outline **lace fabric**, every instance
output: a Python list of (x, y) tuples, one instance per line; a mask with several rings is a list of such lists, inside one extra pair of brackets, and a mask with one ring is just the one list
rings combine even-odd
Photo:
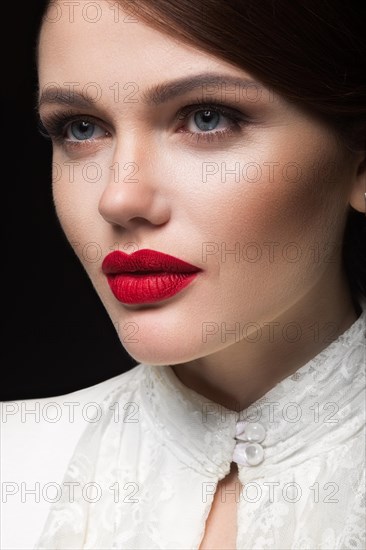
[(116, 379), (116, 386), (101, 402), (102, 415), (84, 431), (65, 474), (61, 498), (52, 505), (36, 549), (198, 549), (201, 541), (218, 482), (229, 473), (235, 447), (236, 426), (238, 421), (261, 422), (267, 435), (263, 441), (264, 460), (256, 466), (239, 465), (237, 549), (297, 549), (359, 550), (365, 548), (365, 338), (366, 302), (361, 302), (362, 313), (349, 329), (295, 373), (281, 381), (245, 411), (234, 412), (213, 402), (183, 385), (169, 366), (139, 365)]

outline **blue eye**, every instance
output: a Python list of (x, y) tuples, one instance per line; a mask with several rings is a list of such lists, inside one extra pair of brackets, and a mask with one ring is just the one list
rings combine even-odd
[(42, 135), (49, 137), (56, 143), (65, 146), (75, 146), (85, 143), (85, 146), (92, 145), (94, 141), (111, 137), (111, 133), (106, 129), (102, 121), (88, 115), (77, 115), (72, 111), (57, 113), (53, 113), (46, 117), (45, 122), (40, 121), (40, 128)]
[(82, 121), (80, 122), (75, 122), (70, 125), (70, 129), (69, 129), (73, 137), (78, 140), (90, 139), (92, 137), (94, 130), (94, 125), (93, 125), (88, 122)]
[(220, 115), (217, 111), (209, 110), (203, 110), (195, 113), (194, 118), (194, 122), (200, 131), (210, 131), (216, 129), (218, 124), (220, 120)]
[(97, 138), (102, 136), (106, 134), (100, 127), (86, 120), (77, 120), (69, 125), (66, 131), (66, 136), (68, 140), (73, 141), (83, 141)]
[(211, 140), (216, 137), (219, 138), (240, 132), (242, 126), (247, 121), (247, 117), (235, 109), (219, 104), (203, 104), (201, 107), (200, 104), (195, 104), (186, 106), (179, 111), (177, 119), (185, 121), (185, 125), (179, 128), (179, 132), (185, 132), (193, 136), (194, 134), (198, 138)]

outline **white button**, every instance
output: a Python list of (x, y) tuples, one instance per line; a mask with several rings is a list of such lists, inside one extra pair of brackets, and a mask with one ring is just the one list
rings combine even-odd
[(264, 451), (262, 446), (258, 443), (251, 443), (245, 448), (246, 459), (249, 465), (253, 465), (252, 466), (260, 464), (263, 461), (264, 457)]
[(243, 441), (255, 442), (260, 443), (265, 439), (266, 431), (263, 425), (258, 422), (254, 423), (249, 422), (245, 421), (238, 421), (236, 427), (236, 439)]
[(260, 443), (261, 442), (265, 439), (266, 431), (263, 425), (259, 423), (248, 423), (246, 427), (246, 434), (249, 442), (256, 442)]
[(237, 443), (233, 455), (233, 461), (241, 465), (255, 466), (259, 464), (263, 461), (264, 457), (264, 451), (262, 446), (258, 443)]

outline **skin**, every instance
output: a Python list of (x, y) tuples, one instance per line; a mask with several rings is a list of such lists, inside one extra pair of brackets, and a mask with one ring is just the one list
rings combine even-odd
[[(231, 409), (242, 410), (321, 351), (357, 319), (341, 263), (341, 246), (348, 204), (364, 212), (365, 152), (351, 152), (338, 140), (334, 131), (313, 115), (288, 102), (270, 90), (264, 90), (258, 102), (243, 94), (233, 107), (249, 116), (249, 122), (236, 131), (205, 141), (191, 114), (184, 120), (174, 120), (178, 110), (202, 97), (202, 87), (159, 105), (146, 105), (141, 95), (151, 87), (186, 76), (208, 73), (241, 79), (254, 77), (248, 72), (161, 33), (142, 22), (113, 21), (114, 13), (104, 1), (100, 20), (92, 24), (81, 16), (81, 8), (75, 8), (74, 20), (71, 24), (65, 6), (58, 22), (45, 21), (41, 31), (39, 54), (40, 96), (49, 83), (77, 82), (76, 92), (94, 81), (102, 92), (100, 99), (83, 109), (45, 101), (40, 107), (40, 116), (47, 129), (49, 115), (70, 110), (75, 114), (99, 119), (93, 139), (80, 144), (54, 142), (54, 200), (59, 220), (112, 320), (124, 347), (139, 363), (171, 365), (182, 382), (208, 398)], [(101, 270), (102, 259), (115, 248), (129, 252), (146, 247), (176, 256), (202, 269), (202, 273), (183, 291), (159, 304), (132, 306), (116, 301)], [(239, 162), (241, 168), (253, 161), (262, 168), (258, 181), (252, 182), (253, 172), (237, 181), (234, 174), (223, 175), (222, 162), (230, 170)], [(85, 181), (85, 165), (98, 162), (102, 176), (95, 182)], [(123, 181), (126, 163), (135, 163), (137, 182)], [(96, 260), (87, 258), (84, 246), (96, 242), (102, 252)], [(201, 172), (208, 161), (220, 169), (204, 182)], [(229, 119), (221, 117), (219, 127), (222, 131), (233, 126)], [(256, 250), (245, 248), (248, 243), (255, 243), (260, 259), (249, 262)], [(294, 331), (287, 323), (296, 323), (302, 334), (294, 341)], [(239, 245), (240, 258), (223, 253), (232, 249)], [(120, 166), (119, 182), (110, 167), (116, 163)], [(136, 88), (135, 103), (123, 101)], [(296, 163), (301, 175), (295, 175), (287, 163)], [(119, 82), (120, 100), (116, 101), (114, 83)], [(74, 180), (70, 183), (70, 162), (74, 162)], [(238, 325), (240, 334), (223, 334)], [(205, 243), (215, 243), (209, 255)], [(292, 262), (296, 250), (302, 257)], [(270, 174), (269, 163), (278, 163)], [(221, 101), (222, 87), (215, 97)], [(96, 173), (90, 168), (89, 181)], [(125, 90), (124, 83), (135, 83)], [(88, 87), (92, 96), (97, 88)]]

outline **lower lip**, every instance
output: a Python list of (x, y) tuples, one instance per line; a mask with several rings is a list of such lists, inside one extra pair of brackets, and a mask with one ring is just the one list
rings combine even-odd
[(115, 297), (121, 302), (128, 304), (145, 304), (157, 302), (170, 298), (188, 286), (197, 276), (198, 272), (193, 273), (161, 273), (133, 275), (127, 273), (111, 275), (107, 275), (107, 279), (110, 287)]

